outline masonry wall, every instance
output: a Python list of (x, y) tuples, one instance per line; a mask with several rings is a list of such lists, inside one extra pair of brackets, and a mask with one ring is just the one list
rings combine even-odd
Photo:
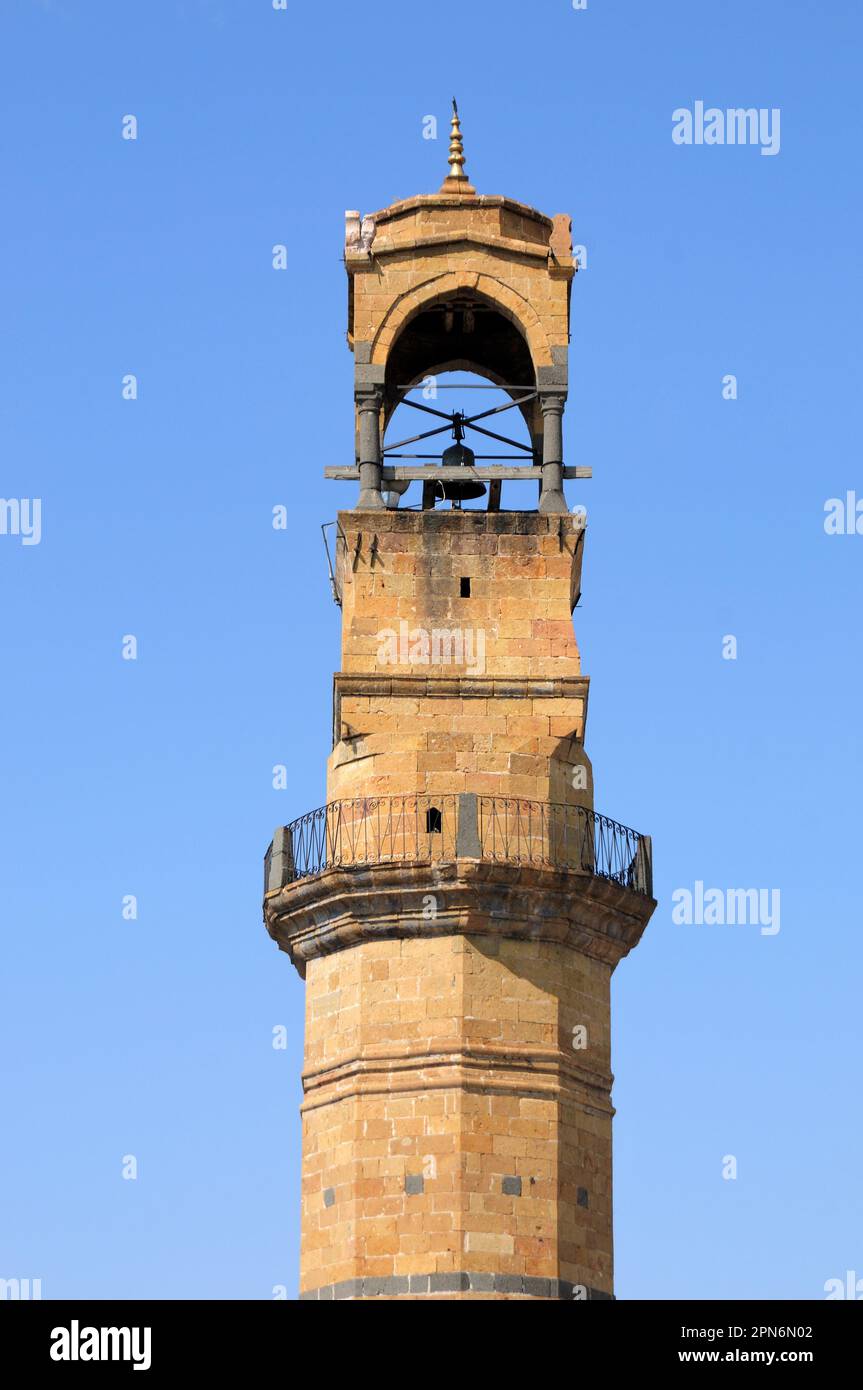
[[(343, 603), (342, 671), (335, 677), (335, 745), (328, 769), (328, 799), (417, 793), (441, 795), (463, 791), (592, 806), (592, 778), (583, 743), (589, 682), (582, 674), (570, 610), (580, 587), (583, 532), (578, 517), (448, 510), (340, 514), (339, 579)], [(462, 580), (470, 582), (470, 597), (462, 597)]]
[[(301, 1290), (308, 1295), (359, 1279), (356, 1296), (498, 1298), (573, 1296), (567, 1286), (609, 1294), (612, 1287), (609, 965), (564, 947), (518, 940), (455, 936), (371, 942), (310, 962), (307, 977)], [(575, 1025), (585, 1025), (591, 1045), (581, 1052), (572, 1047)]]
[(513, 319), (527, 340), (536, 367), (553, 364), (555, 348), (567, 353), (569, 322), (569, 284), (573, 275), (570, 219), (563, 214), (551, 219), (522, 204), (496, 196), (420, 195), (375, 213), (376, 233), (369, 251), (347, 250), (346, 263), (352, 285), (348, 340), (353, 347), (361, 343), (368, 347), (367, 361), (384, 363), (403, 326), (418, 309), (432, 300), (466, 290), (488, 299)]
[[(570, 1286), (606, 1295), (612, 1290), (609, 992), (610, 963), (564, 945), (485, 932), (498, 900), (479, 891), (459, 935), (436, 935), (401, 920), (396, 939), (369, 940), (308, 962), (303, 1121), (302, 1291), (312, 1297), (344, 1296), (510, 1298), (571, 1296)], [(336, 744), (329, 764), (328, 799), (367, 798), (422, 795), (443, 805), (459, 791), (592, 806), (592, 782), (583, 744), (587, 694), (570, 612), (580, 585), (582, 532), (577, 519), (516, 512), (341, 512), (338, 577), (343, 599), (342, 671), (336, 676)], [(473, 632), (474, 646), (457, 660), (432, 660), (418, 634)], [(431, 913), (440, 908), (432, 869), (424, 902)], [(588, 1048), (573, 1046), (576, 1026), (587, 1029)]]

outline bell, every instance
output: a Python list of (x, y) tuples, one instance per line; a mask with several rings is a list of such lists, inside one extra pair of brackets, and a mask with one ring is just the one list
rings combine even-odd
[[(438, 495), (458, 506), (465, 500), (473, 499), (483, 496), (486, 491), (485, 485), (475, 480), (467, 478), (463, 480), (446, 480), (436, 484), (440, 491)], [(442, 466), (453, 466), (472, 467), (476, 461), (473, 450), (462, 442), (463, 433), (459, 417), (454, 417), (454, 431), (456, 442), (447, 448), (442, 455), (441, 462)]]
[(448, 447), (442, 455), (441, 464), (445, 466), (459, 466), (472, 467), (475, 462), (475, 453), (470, 447), (459, 441)]

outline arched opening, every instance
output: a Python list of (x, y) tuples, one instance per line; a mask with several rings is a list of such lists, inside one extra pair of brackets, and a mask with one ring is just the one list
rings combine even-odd
[[(404, 325), (387, 358), (384, 403), (383, 465), (393, 467), (414, 465), (428, 468), (441, 463), (536, 465), (542, 461), (542, 417), (536, 392), (535, 372), (528, 343), (512, 319), (491, 301), (473, 292), (462, 290), (422, 306)], [(454, 506), (474, 505), (499, 510), (502, 484), (429, 480), (419, 486), (402, 481), (388, 497), (391, 506), (400, 495), (405, 506), (428, 506), (445, 501)]]
[[(385, 423), (404, 397), (404, 386), (419, 383), (424, 377), (458, 369), (474, 373), (498, 385), (516, 387), (522, 393), (536, 388), (535, 371), (527, 341), (511, 318), (489, 300), (473, 292), (459, 291), (422, 307), (406, 322), (388, 354), (384, 398)], [(527, 405), (521, 408), (529, 429), (535, 412)]]

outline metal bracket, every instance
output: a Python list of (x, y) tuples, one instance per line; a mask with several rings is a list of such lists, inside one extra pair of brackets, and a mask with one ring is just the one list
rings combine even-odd
[(327, 558), (328, 574), (333, 600), (340, 608), (342, 604), (342, 597), (338, 587), (330, 552), (327, 535), (327, 528), (335, 526), (344, 539), (340, 524), (336, 521), (321, 524), (322, 536)]

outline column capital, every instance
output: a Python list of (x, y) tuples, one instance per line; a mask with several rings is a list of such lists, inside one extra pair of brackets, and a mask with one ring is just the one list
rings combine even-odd
[(378, 411), (383, 407), (383, 390), (381, 386), (370, 384), (355, 385), (354, 392), (355, 403), (358, 410), (363, 411), (373, 410)]

